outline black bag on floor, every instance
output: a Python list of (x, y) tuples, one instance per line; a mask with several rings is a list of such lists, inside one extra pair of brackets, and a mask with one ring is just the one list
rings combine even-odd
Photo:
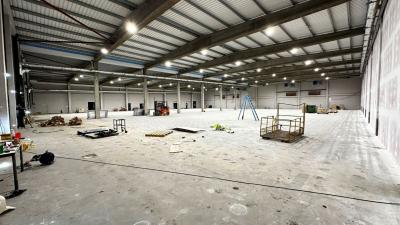
[(50, 152), (46, 151), (46, 152), (42, 154), (34, 155), (31, 160), (32, 161), (38, 161), (43, 165), (50, 165), (54, 162), (55, 156), (52, 152)]

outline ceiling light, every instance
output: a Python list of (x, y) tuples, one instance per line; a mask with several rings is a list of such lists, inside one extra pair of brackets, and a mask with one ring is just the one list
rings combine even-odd
[(200, 69), (199, 72), (202, 73), (205, 71), (202, 69)]
[(195, 90), (195, 88), (192, 88), (192, 90)]
[(79, 75), (80, 78), (84, 78), (84, 75), (80, 74), (82, 75)]
[(258, 82), (256, 79), (255, 83), (257, 84)]
[(150, 81), (147, 81), (147, 84), (150, 84)]
[(322, 77), (326, 75), (325, 73), (321, 73), (321, 75)]
[(243, 63), (240, 61), (236, 61), (235, 64), (237, 66), (239, 66)]
[(137, 86), (141, 86), (141, 83), (138, 83)]
[(5, 73), (5, 77), (11, 77), (11, 74), (7, 73)]
[(114, 84), (114, 81), (110, 81), (110, 84)]
[(311, 60), (307, 60), (304, 62), (306, 66), (310, 65), (314, 62)]
[(324, 78), (327, 80), (328, 80), (331, 78), (329, 77)]
[(224, 74), (224, 76), (225, 78), (229, 76), (228, 74)]
[(244, 78), (243, 76), (241, 79), (242, 81), (246, 79)]
[(75, 77), (74, 79), (75, 81), (79, 81), (79, 78)]
[(263, 70), (260, 68), (259, 68), (255, 71), (260, 72)]
[(291, 80), (291, 83), (295, 83), (295, 80)]
[(274, 34), (275, 30), (275, 28), (273, 27), (269, 27), (265, 30), (265, 34), (268, 36), (272, 36)]
[(11, 93), (14, 94), (17, 92), (14, 90), (10, 90)]
[(235, 88), (233, 87), (232, 85), (231, 89)]
[(202, 55), (207, 55), (208, 51), (207, 49), (202, 49), (201, 52)]
[(284, 76), (283, 80), (287, 80), (286, 76), (285, 78)]
[(120, 77), (119, 76), (118, 81), (122, 81), (122, 78)]
[(172, 86), (174, 84), (170, 83), (169, 82), (169, 86)]
[(192, 88), (191, 87), (190, 83), (189, 85), (187, 85), (188, 88)]
[(165, 64), (166, 67), (171, 67), (172, 63), (170, 61), (166, 61)]
[(315, 68), (314, 71), (316, 72), (320, 71), (320, 68)]
[(161, 84), (157, 87), (162, 88), (162, 85)]
[(300, 51), (299, 50), (298, 48), (292, 48), (290, 51), (290, 53), (295, 54), (296, 54)]
[(267, 86), (270, 84), (268, 83), (264, 84)]
[(102, 48), (101, 51), (102, 54), (108, 54), (109, 52), (106, 48)]
[(138, 29), (135, 23), (129, 22), (127, 22), (125, 27), (127, 32), (128, 32), (132, 34), (133, 34), (137, 33)]
[(217, 91), (220, 89), (216, 88), (214, 89)]
[(203, 90), (204, 89), (207, 87), (203, 86)]
[(273, 72), (272, 77), (276, 77), (276, 74), (274, 73)]

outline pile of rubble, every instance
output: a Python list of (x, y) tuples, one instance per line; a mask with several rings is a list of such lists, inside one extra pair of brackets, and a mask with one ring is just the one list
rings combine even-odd
[(82, 123), (82, 119), (81, 119), (77, 117), (72, 117), (74, 118), (70, 119), (68, 125), (70, 126), (74, 126), (81, 125)]
[(41, 127), (56, 126), (65, 126), (65, 122), (63, 117), (59, 116), (54, 116), (49, 120), (45, 121), (41, 123), (40, 124)]

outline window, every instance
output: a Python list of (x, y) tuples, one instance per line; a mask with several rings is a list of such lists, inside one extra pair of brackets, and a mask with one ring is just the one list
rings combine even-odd
[(321, 95), (321, 91), (319, 90), (311, 90), (313, 91), (308, 91), (308, 95)]
[(286, 96), (297, 96), (297, 92), (286, 92)]

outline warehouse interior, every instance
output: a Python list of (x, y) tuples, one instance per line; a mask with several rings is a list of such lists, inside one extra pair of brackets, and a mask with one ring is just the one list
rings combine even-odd
[(75, 0), (2, 0), (0, 15), (0, 224), (14, 225), (73, 224), (169, 225), (192, 224), (230, 225), (235, 224), (336, 225), (400, 225), (400, 219), (400, 5), (400, 1), (394, 0)]

